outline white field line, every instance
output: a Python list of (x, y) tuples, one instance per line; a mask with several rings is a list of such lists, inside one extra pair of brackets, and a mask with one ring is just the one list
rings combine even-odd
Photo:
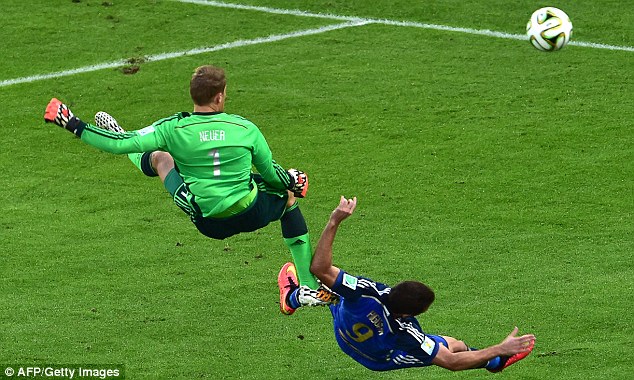
[[(180, 2), (243, 10), (249, 10), (277, 14), (347, 21), (346, 23), (338, 24), (312, 29), (248, 40), (240, 40), (211, 47), (198, 48), (185, 51), (159, 54), (145, 57), (147, 61), (158, 61), (167, 59), (216, 51), (233, 48), (278, 41), (289, 38), (312, 35), (349, 27), (370, 24), (378, 24), (411, 27), (463, 33), (509, 39), (524, 40), (525, 36), (521, 34), (513, 34), (488, 30), (454, 27), (442, 25), (380, 19), (374, 19), (328, 14), (314, 13), (298, 10), (280, 9), (221, 2), (209, 0), (173, 0)], [(12, 85), (68, 76), (96, 71), (104, 69), (121, 67), (128, 64), (127, 59), (109, 62), (56, 72), (4, 80), (0, 81), (0, 88)], [(569, 45), (593, 48), (634, 52), (634, 47), (602, 44), (577, 41), (571, 41)]]
[[(376, 19), (307, 12), (307, 11), (283, 9), (272, 8), (231, 3), (209, 0), (174, 0), (179, 2), (197, 4), (218, 7), (245, 10), (249, 10), (277, 14), (338, 20), (355, 21), (363, 21), (367, 24), (377, 24), (412, 27), (445, 31), (455, 32), (507, 39), (524, 40), (528, 38), (523, 34), (513, 34), (488, 30), (484, 30), (468, 28), (454, 27), (443, 25), (381, 19)], [(576, 41), (571, 41), (568, 45), (602, 49), (634, 52), (634, 47), (628, 46), (622, 46)]]
[[(348, 22), (311, 29), (309, 29), (283, 34), (273, 35), (247, 40), (239, 40), (210, 47), (202, 47), (179, 52), (163, 53), (144, 57), (147, 62), (154, 62), (168, 59), (194, 55), (247, 46), (265, 43), (269, 43), (287, 39), (318, 34), (340, 29), (364, 25), (368, 23), (367, 21), (359, 20)], [(16, 84), (27, 83), (48, 79), (64, 77), (77, 74), (81, 74), (105, 69), (121, 67), (129, 64), (127, 60), (118, 60), (94, 65), (86, 66), (74, 69), (44, 74), (30, 76), (0, 81), (0, 87), (4, 87)]]
[(358, 17), (342, 16), (330, 14), (312, 13), (300, 10), (282, 9), (247, 5), (208, 0), (175, 0), (176, 2), (189, 3), (224, 8), (243, 10), (249, 10), (275, 14), (299, 16), (302, 17), (308, 17), (346, 21), (357, 21), (362, 19)]
[(119, 60), (121, 61), (116, 61), (81, 67), (79, 68), (56, 72), (45, 74), (41, 74), (30, 76), (11, 79), (0, 81), (0, 87), (4, 87), (17, 84), (34, 82), (48, 79), (64, 77), (79, 74), (91, 72), (104, 69), (121, 67), (127, 64), (127, 60)]
[(315, 13), (299, 10), (281, 9), (230, 3), (208, 0), (173, 0), (182, 3), (189, 3), (217, 7), (244, 10), (248, 10), (274, 14), (290, 15), (302, 17), (306, 17), (328, 19), (344, 21), (363, 21), (370, 25), (370, 23), (397, 26), (416, 27), (420, 28), (483, 35), (502, 38), (519, 39), (525, 39), (525, 35), (517, 35), (486, 30), (479, 30), (467, 28), (460, 28), (441, 25), (413, 22), (386, 20), (388, 19), (372, 19), (357, 17), (329, 14)]

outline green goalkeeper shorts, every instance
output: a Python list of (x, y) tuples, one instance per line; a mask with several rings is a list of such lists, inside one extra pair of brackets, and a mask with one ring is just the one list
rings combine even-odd
[(203, 217), (200, 210), (197, 206), (188, 187), (176, 170), (172, 169), (165, 178), (164, 185), (173, 198), (175, 204), (188, 214), (196, 227), (203, 235), (215, 239), (224, 239), (242, 232), (251, 232), (266, 226), (273, 221), (279, 220), (285, 212), (288, 196), (287, 192), (273, 191), (267, 189), (259, 175), (253, 175), (253, 179), (257, 186), (256, 194), (254, 199), (245, 210), (237, 214), (223, 218), (213, 217)]

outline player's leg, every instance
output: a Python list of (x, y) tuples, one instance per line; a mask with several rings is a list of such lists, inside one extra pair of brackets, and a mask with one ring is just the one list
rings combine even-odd
[[(157, 166), (153, 165), (152, 157), (154, 152), (146, 152), (144, 153), (134, 153), (128, 154), (128, 157), (135, 166), (146, 175), (151, 177), (160, 176), (157, 171)], [(113, 132), (122, 133), (126, 132), (120, 125), (114, 117), (104, 111), (100, 111), (95, 114), (95, 125), (99, 127)], [(161, 167), (164, 175), (160, 178), (163, 181), (171, 169), (165, 166), (165, 157), (158, 157), (154, 160), (160, 160)], [(169, 160), (171, 162), (171, 166), (173, 169), (173, 161), (170, 155)]]
[(470, 349), (469, 348), (464, 342), (449, 336), (439, 336), (446, 342), (446, 346), (452, 353), (459, 352), (467, 351)]
[[(269, 188), (258, 174), (254, 174), (252, 177), (258, 187), (261, 196), (266, 199), (271, 205), (270, 210), (266, 212), (270, 220), (280, 220), (283, 238), (285, 243), (291, 252), (292, 258), (296, 268), (299, 285), (305, 285), (312, 289), (319, 289), (319, 284), (316, 278), (310, 271), (310, 266), (312, 259), (312, 249), (307, 225), (295, 197), (292, 192), (288, 191), (283, 192)], [(281, 217), (278, 210), (281, 205), (282, 210)]]
[[(158, 174), (162, 181), (165, 188), (172, 197), (175, 204), (185, 212), (200, 231), (202, 233), (196, 222), (200, 215), (200, 210), (196, 204), (192, 201), (192, 195), (183, 179), (173, 166), (173, 161), (169, 155), (162, 158), (160, 158), (163, 152), (153, 152), (156, 153), (160, 153), (155, 160), (157, 160)], [(172, 162), (172, 167), (166, 174), (165, 172), (169, 167), (169, 162)], [(159, 160), (166, 160), (162, 162)]]
[(511, 356), (507, 356), (497, 357), (501, 359), (496, 366), (488, 365), (485, 368), (489, 371), (494, 373), (499, 372), (503, 370), (509, 366), (516, 363), (521, 360), (527, 357), (532, 351), (534, 347), (534, 339), (527, 348), (527, 351), (522, 352), (515, 354)]
[(328, 299), (331, 306), (338, 302), (338, 296), (330, 291), (323, 289), (316, 290), (312, 289), (307, 286), (298, 286), (297, 272), (294, 264), (289, 262), (283, 265), (278, 275), (278, 284), (280, 295), (280, 309), (283, 314), (290, 315), (294, 313), (296, 309), (302, 306), (321, 306), (325, 305), (324, 299)]
[[(477, 348), (470, 347), (463, 342), (455, 338), (448, 336), (441, 336), (427, 335), (431, 338), (438, 343), (439, 342), (447, 347), (452, 353), (459, 352), (477, 350)], [(484, 368), (488, 369), (495, 368), (500, 365), (500, 357), (496, 357), (474, 368)]]
[(299, 287), (295, 266), (290, 262), (283, 265), (278, 275), (278, 285), (280, 296), (280, 309), (283, 314), (290, 315), (294, 313), (296, 309), (301, 306), (296, 295), (296, 291)]
[(146, 152), (144, 153), (132, 153), (128, 154), (128, 157), (133, 164), (144, 174), (150, 177), (154, 177), (158, 176), (157, 172), (152, 165), (152, 154), (155, 152)]
[(319, 289), (319, 284), (316, 278), (310, 271), (310, 267), (312, 259), (312, 250), (308, 228), (302, 213), (301, 212), (298, 203), (290, 190), (286, 206), (286, 210), (280, 219), (283, 238), (285, 243), (291, 252), (292, 257), (295, 264), (300, 285), (305, 285), (312, 289)]
[(174, 169), (174, 161), (172, 157), (169, 153), (160, 151), (155, 151), (150, 153), (150, 159), (152, 167), (158, 175), (162, 182), (164, 182), (169, 173)]
[(164, 183), (165, 179), (171, 170), (174, 169), (174, 163), (173, 159), (169, 153), (160, 151), (152, 151), (154, 152), (134, 153), (128, 154), (128, 157), (137, 168), (147, 176), (152, 177), (158, 176)]

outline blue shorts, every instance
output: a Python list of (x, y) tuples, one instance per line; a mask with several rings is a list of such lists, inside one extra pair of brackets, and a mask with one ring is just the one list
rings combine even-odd
[(430, 338), (436, 342), (437, 344), (441, 344), (447, 348), (450, 348), (448, 347), (448, 343), (442, 336), (427, 334), (425, 335)]

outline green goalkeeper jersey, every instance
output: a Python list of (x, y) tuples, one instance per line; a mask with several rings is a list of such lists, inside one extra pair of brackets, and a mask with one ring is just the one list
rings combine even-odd
[(176, 168), (194, 196), (196, 203), (205, 217), (217, 215), (248, 195), (253, 188), (251, 173), (253, 165), (270, 188), (278, 190), (283, 194), (290, 183), (289, 174), (272, 159), (272, 153), (263, 135), (256, 125), (242, 117), (221, 112), (189, 114), (182, 112), (157, 121), (148, 127), (133, 132), (117, 133), (108, 131), (89, 124), (82, 123), (80, 136), (83, 141), (101, 150), (117, 154), (146, 152), (158, 150), (169, 152), (174, 159)]

